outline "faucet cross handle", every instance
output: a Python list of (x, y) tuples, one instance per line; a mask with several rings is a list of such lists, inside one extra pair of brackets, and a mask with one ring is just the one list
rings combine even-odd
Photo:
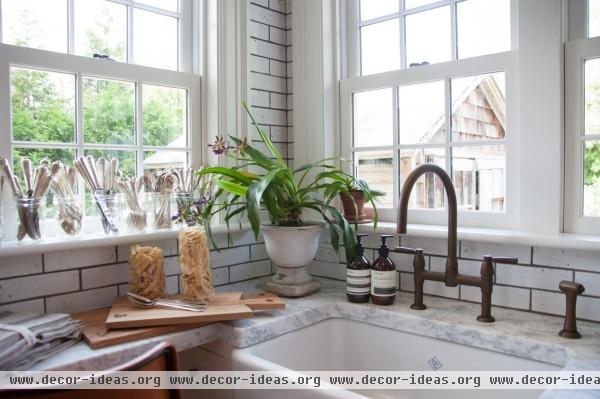
[(576, 306), (577, 296), (585, 291), (585, 289), (583, 285), (579, 283), (570, 281), (561, 281), (558, 288), (566, 294), (566, 311), (564, 325), (563, 329), (559, 333), (560, 336), (567, 338), (581, 338), (581, 334), (577, 331), (576, 320)]
[(478, 317), (477, 320), (481, 322), (488, 323), (494, 322), (495, 318), (491, 314), (492, 295), (493, 287), (493, 280), (494, 270), (493, 263), (499, 263), (514, 264), (518, 263), (518, 259), (514, 257), (496, 257), (489, 255), (485, 255), (483, 258), (483, 262), (481, 268), (480, 286), (482, 295), (481, 309), (481, 313)]

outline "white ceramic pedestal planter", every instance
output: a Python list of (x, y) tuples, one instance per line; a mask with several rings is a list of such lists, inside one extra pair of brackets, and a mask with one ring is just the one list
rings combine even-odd
[(263, 234), (267, 253), (272, 261), (278, 266), (278, 271), (265, 285), (266, 290), (287, 297), (298, 297), (308, 295), (320, 290), (320, 283), (312, 278), (307, 269), (307, 265), (313, 260), (318, 248), (320, 234), (325, 225), (322, 221), (314, 223), (306, 223), (300, 226), (286, 226), (262, 225), (261, 230)]

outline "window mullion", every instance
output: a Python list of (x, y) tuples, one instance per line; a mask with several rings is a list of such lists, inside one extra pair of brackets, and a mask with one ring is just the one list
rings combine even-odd
[(75, 54), (74, 43), (74, 0), (68, 0), (67, 21), (68, 33), (67, 37), (68, 43), (68, 54)]
[(143, 137), (142, 114), (142, 86), (143, 86), (141, 82), (137, 82), (135, 91), (136, 95), (135, 102), (135, 120), (136, 142), (135, 141), (136, 149), (136, 169), (139, 177), (143, 172), (143, 165), (144, 153), (142, 148), (143, 146)]
[(399, 18), (400, 50), (400, 68), (403, 69), (407, 67), (406, 62), (406, 35), (404, 5), (404, 0), (399, 0), (399, 7), (400, 13)]
[(456, 1), (452, 0), (450, 4), (451, 28), (451, 52), (452, 60), (458, 60), (458, 47), (457, 42), (458, 38), (457, 29), (457, 10)]
[(131, 2), (127, 7), (127, 63), (133, 63), (133, 12), (134, 10)]
[[(76, 82), (75, 89), (76, 87), (75, 100), (75, 117), (76, 119), (75, 130), (76, 158), (84, 156), (83, 114), (83, 75), (80, 73), (76, 73)], [(82, 200), (85, 196), (85, 184), (82, 176), (79, 174), (77, 189), (77, 194)], [(85, 215), (85, 206), (83, 208), (84, 213)]]

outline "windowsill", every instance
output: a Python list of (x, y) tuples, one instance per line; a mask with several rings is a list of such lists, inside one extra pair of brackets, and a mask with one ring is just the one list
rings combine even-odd
[[(600, 246), (600, 235), (590, 235), (566, 233), (554, 234), (548, 234), (528, 232), (506, 229), (473, 228), (467, 227), (458, 227), (458, 240), (488, 242), (502, 244), (517, 244), (531, 246), (554, 247), (568, 249), (591, 250), (599, 250)], [(447, 226), (435, 225), (409, 224), (407, 230), (408, 235), (413, 236), (439, 238), (447, 238)], [(396, 224), (389, 222), (379, 222), (376, 230), (374, 231), (372, 223), (358, 226), (360, 231), (382, 233), (396, 234)]]
[[(47, 238), (38, 241), (34, 241), (27, 238), (21, 242), (17, 241), (0, 242), (0, 258), (5, 257), (50, 252), (62, 250), (69, 250), (138, 243), (177, 238), (178, 234), (182, 227), (179, 225), (170, 229), (152, 230), (146, 232), (134, 233), (122, 233), (111, 235), (107, 235), (102, 233), (82, 234), (74, 237), (66, 236)], [(227, 232), (227, 227), (224, 225), (217, 225), (212, 228), (212, 234), (218, 234)], [(231, 226), (230, 231), (236, 231), (240, 228), (236, 226)], [(241, 229), (246, 230), (245, 225)]]
[[(69, 250), (147, 242), (176, 238), (182, 226), (177, 226), (170, 229), (155, 230), (139, 233), (124, 233), (112, 235), (106, 235), (101, 233), (85, 234), (75, 237), (55, 237), (34, 241), (27, 239), (21, 242), (13, 241), (0, 243), (0, 258), (4, 257), (49, 252), (63, 250)], [(554, 235), (519, 231), (506, 229), (473, 228), (458, 227), (458, 240), (548, 247), (555, 247), (567, 249), (596, 250), (600, 249), (600, 235), (590, 235), (563, 233)], [(445, 239), (447, 235), (447, 226), (437, 225), (408, 224), (408, 235), (420, 237), (441, 238)], [(359, 231), (370, 232), (396, 234), (396, 224), (389, 222), (379, 222), (375, 232), (372, 224), (359, 225)], [(222, 234), (227, 232), (227, 227), (223, 225), (215, 225), (212, 229), (213, 234)], [(239, 226), (232, 226), (230, 231), (240, 231)], [(245, 225), (240, 230), (248, 230), (249, 226)]]

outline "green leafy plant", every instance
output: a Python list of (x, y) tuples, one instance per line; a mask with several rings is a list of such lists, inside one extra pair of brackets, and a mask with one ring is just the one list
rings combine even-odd
[(351, 183), (365, 189), (375, 210), (374, 195), (365, 182), (357, 179), (339, 169), (331, 163), (337, 158), (326, 159), (313, 163), (306, 164), (294, 169), (290, 168), (268, 136), (258, 124), (245, 103), (244, 107), (263, 144), (268, 150), (267, 155), (249, 144), (245, 138), (241, 140), (232, 136), (228, 137), (235, 145), (230, 145), (226, 139), (218, 136), (213, 144), (209, 145), (215, 154), (223, 154), (239, 162), (235, 167), (210, 167), (202, 170), (198, 174), (212, 174), (216, 188), (215, 194), (204, 208), (204, 216), (206, 231), (210, 237), (210, 219), (216, 214), (225, 212), (224, 220), (228, 227), (232, 218), (239, 216), (240, 224), (245, 216), (248, 220), (256, 237), (259, 235), (261, 223), (261, 210), (266, 212), (272, 224), (283, 226), (301, 225), (303, 221), (302, 215), (305, 210), (312, 210), (318, 213), (328, 225), (332, 244), (337, 253), (341, 239), (343, 243), (347, 260), (353, 257), (355, 244), (352, 226), (331, 202), (341, 193), (347, 193)]

